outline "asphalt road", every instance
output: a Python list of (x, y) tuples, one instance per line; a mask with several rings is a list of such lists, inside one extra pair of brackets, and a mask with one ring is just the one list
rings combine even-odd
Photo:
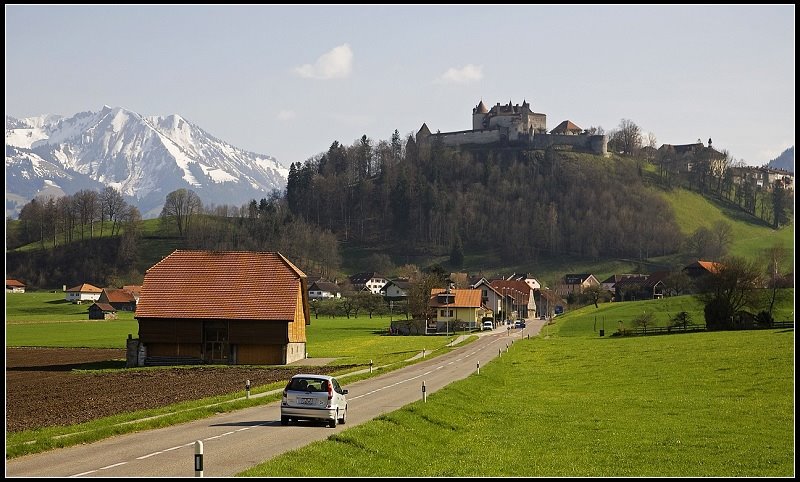
[(347, 423), (333, 429), (308, 422), (297, 422), (287, 426), (280, 426), (280, 402), (241, 410), (179, 425), (120, 436), (92, 443), (6, 460), (6, 477), (195, 477), (194, 458), (196, 441), (203, 441), (203, 475), (217, 477), (231, 476), (285, 452), (298, 448), (397, 409), (421, 398), (423, 381), (428, 395), (455, 381), (475, 373), (478, 365), (484, 366), (520, 338), (537, 335), (544, 321), (531, 320), (526, 329), (506, 331), (505, 327), (481, 333), (478, 340), (453, 351), (377, 377), (348, 384), (346, 376), (340, 378), (343, 387), (349, 389)]

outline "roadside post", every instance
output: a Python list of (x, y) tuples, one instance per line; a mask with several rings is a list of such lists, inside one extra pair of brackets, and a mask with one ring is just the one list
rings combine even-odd
[(197, 440), (194, 445), (195, 449), (194, 457), (194, 461), (195, 477), (203, 477), (203, 441)]
[(480, 372), (480, 362), (477, 362), (477, 374), (481, 373)]
[(246, 391), (246, 398), (249, 399), (250, 397), (250, 393), (251, 383), (249, 379), (248, 380), (247, 378), (245, 387)]
[(427, 400), (426, 389), (425, 382), (423, 379), (422, 384), (422, 390), (423, 402), (426, 402)]
[(370, 364), (369, 373), (372, 373), (373, 367), (373, 361), (374, 360), (370, 359)]

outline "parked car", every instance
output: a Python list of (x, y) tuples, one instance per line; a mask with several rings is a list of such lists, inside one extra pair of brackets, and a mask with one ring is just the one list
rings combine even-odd
[(283, 391), (281, 405), (281, 425), (288, 425), (291, 421), (304, 420), (320, 420), (326, 422), (331, 428), (335, 428), (338, 423), (345, 424), (347, 416), (347, 396), (348, 390), (342, 388), (336, 378), (327, 375), (309, 374), (297, 374), (292, 377)]
[(518, 329), (521, 328), (525, 328), (526, 326), (526, 324), (524, 320), (516, 320), (514, 324), (514, 328)]
[(493, 322), (491, 321), (484, 321), (483, 324), (483, 330), (492, 330), (494, 329)]

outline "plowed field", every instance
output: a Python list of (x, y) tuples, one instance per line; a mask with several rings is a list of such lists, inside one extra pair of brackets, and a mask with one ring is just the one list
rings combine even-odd
[[(251, 380), (251, 390), (258, 386), (289, 379), (295, 373), (307, 372), (310, 368), (301, 366), (281, 368), (243, 366), (218, 367), (200, 366), (184, 368), (163, 368), (148, 370), (124, 369), (125, 349), (27, 348), (10, 348), (6, 347), (6, 432), (13, 432), (50, 426), (75, 424), (130, 411), (160, 407), (179, 402), (244, 391), (246, 380)], [(334, 368), (321, 366), (313, 368), (316, 373), (330, 373)], [(101, 372), (100, 368), (121, 368)]]

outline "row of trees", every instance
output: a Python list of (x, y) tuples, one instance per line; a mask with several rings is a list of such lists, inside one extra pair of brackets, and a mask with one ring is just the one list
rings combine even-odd
[(141, 220), (141, 216), (137, 208), (128, 204), (117, 189), (107, 186), (103, 191), (81, 190), (72, 195), (66, 195), (58, 198), (42, 196), (38, 196), (22, 207), (19, 217), (20, 225), (13, 238), (7, 241), (10, 246), (22, 245), (37, 242), (44, 248), (45, 244), (56, 246), (70, 243), (74, 240), (81, 240), (108, 235), (112, 236), (119, 235), (124, 226), (134, 224)]

